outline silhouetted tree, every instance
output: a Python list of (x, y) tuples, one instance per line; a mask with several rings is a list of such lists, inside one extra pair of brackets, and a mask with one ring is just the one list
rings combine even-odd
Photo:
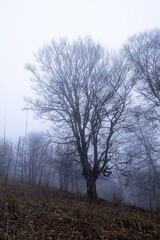
[(33, 77), (34, 89), (37, 95), (37, 99), (28, 99), (29, 107), (36, 112), (38, 116), (48, 119), (53, 122), (57, 128), (66, 128), (70, 133), (70, 137), (74, 138), (79, 155), (83, 173), (82, 173), (86, 181), (87, 191), (87, 195), (92, 198), (97, 197), (96, 186), (96, 180), (101, 173), (106, 176), (110, 176), (111, 172), (108, 165), (111, 159), (111, 150), (114, 144), (112, 141), (113, 134), (118, 130), (118, 125), (122, 118), (126, 105), (127, 97), (130, 89), (126, 80), (128, 77), (128, 69), (125, 64), (125, 60), (120, 56), (117, 58), (105, 51), (101, 45), (94, 42), (89, 38), (79, 39), (71, 43), (67, 40), (53, 41), (48, 45), (46, 45), (35, 54), (36, 65), (27, 65), (27, 70), (31, 72)]

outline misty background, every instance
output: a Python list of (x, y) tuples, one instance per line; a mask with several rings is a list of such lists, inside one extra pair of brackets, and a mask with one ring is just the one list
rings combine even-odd
[[(153, 28), (160, 27), (160, 16), (159, 14), (160, 4), (159, 0), (87, 0), (88, 1), (80, 0), (35, 0), (31, 1), (21, 0), (1, 0), (0, 3), (0, 57), (0, 84), (1, 88), (0, 93), (0, 136), (3, 137), (4, 131), (4, 121), (6, 130), (6, 137), (12, 139), (16, 139), (20, 136), (24, 136), (26, 121), (26, 111), (22, 111), (25, 105), (23, 97), (35, 95), (31, 88), (30, 75), (24, 68), (25, 64), (32, 61), (34, 57), (33, 53), (37, 51), (44, 43), (48, 43), (54, 38), (66, 37), (72, 40), (78, 36), (84, 37), (90, 35), (94, 40), (100, 42), (104, 47), (117, 49), (125, 42), (127, 38), (136, 33)], [(45, 129), (48, 125), (39, 120), (35, 120), (34, 114), (30, 111), (28, 113), (28, 132)]]

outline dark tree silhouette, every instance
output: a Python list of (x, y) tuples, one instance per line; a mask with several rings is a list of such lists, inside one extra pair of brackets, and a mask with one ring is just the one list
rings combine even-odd
[(34, 86), (33, 87), (37, 95), (37, 99), (26, 99), (29, 104), (29, 108), (35, 111), (39, 117), (43, 117), (55, 123), (56, 128), (67, 128), (67, 132), (70, 131), (70, 137), (74, 138), (75, 144), (79, 155), (84, 177), (86, 181), (87, 191), (87, 195), (92, 198), (97, 197), (96, 186), (96, 181), (101, 173), (108, 177), (111, 173), (108, 165), (112, 156), (112, 147), (114, 144), (112, 138), (114, 134), (118, 129), (118, 125), (121, 120), (126, 104), (127, 97), (130, 89), (126, 80), (128, 76), (128, 69), (125, 64), (125, 61), (120, 55), (118, 59), (114, 56), (105, 51), (101, 45), (94, 42), (89, 38), (79, 39), (71, 43), (63, 39), (58, 42), (53, 41), (48, 45), (46, 45), (35, 54), (36, 65), (26, 65), (27, 69), (32, 73)]

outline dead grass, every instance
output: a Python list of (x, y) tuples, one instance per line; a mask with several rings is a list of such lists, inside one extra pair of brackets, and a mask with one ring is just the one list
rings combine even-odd
[(6, 194), (1, 186), (0, 195), (0, 240), (4, 239), (8, 240), (12, 239), (19, 240), (41, 240), (45, 239), (49, 240), (56, 239), (91, 240), (108, 240), (113, 239), (117, 240), (132, 239), (136, 240), (143, 239), (147, 240), (152, 239), (160, 239), (160, 219), (158, 214), (153, 214), (140, 210), (118, 205), (118, 206), (110, 204), (105, 201), (94, 201), (92, 202), (84, 196), (75, 196), (71, 194), (65, 194), (58, 191), (42, 190), (37, 190), (37, 189), (25, 186), (13, 186), (9, 185)]

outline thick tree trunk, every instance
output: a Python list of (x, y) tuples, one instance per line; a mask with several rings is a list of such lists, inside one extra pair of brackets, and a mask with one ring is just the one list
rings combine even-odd
[(98, 198), (97, 197), (96, 183), (97, 177), (96, 177), (92, 174), (88, 174), (85, 176), (87, 191), (87, 196), (92, 199)]

